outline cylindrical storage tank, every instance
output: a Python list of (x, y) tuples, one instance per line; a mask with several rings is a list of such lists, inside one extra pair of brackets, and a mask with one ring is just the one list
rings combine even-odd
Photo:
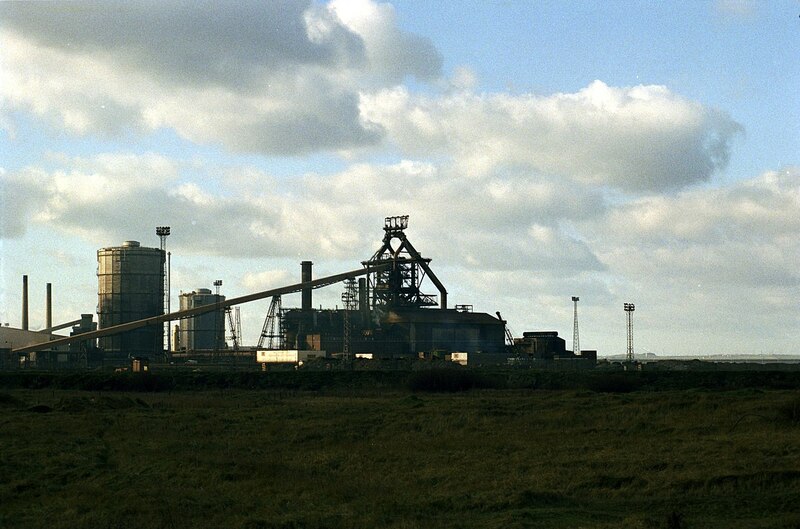
[[(141, 247), (138, 241), (126, 241), (120, 246), (99, 249), (97, 253), (98, 261), (98, 305), (97, 309), (99, 329), (163, 314), (164, 310), (164, 287), (165, 251), (157, 248)], [(99, 338), (97, 345), (105, 351), (106, 359), (112, 361), (125, 361), (131, 357), (160, 355), (163, 351), (163, 324), (157, 324), (118, 334)]]
[[(225, 332), (224, 308), (180, 320), (178, 336), (178, 350), (193, 351), (208, 351), (224, 349), (226, 345), (224, 340)], [(224, 296), (215, 294), (209, 289), (199, 288), (192, 292), (180, 294), (180, 310), (186, 310), (226, 300)]]

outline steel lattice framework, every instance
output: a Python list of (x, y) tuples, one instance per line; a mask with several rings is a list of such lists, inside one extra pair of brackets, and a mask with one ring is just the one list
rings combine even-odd
[(632, 303), (624, 303), (624, 311), (626, 312), (627, 320), (627, 350), (626, 361), (632, 363), (634, 360), (633, 333), (632, 319), (632, 315), (635, 310), (635, 305)]
[[(371, 302), (373, 308), (422, 307), (439, 306), (443, 309), (447, 309), (447, 292), (443, 285), (429, 267), (431, 259), (423, 258), (406, 237), (404, 231), (408, 226), (408, 216), (385, 217), (384, 236), (382, 245), (369, 260), (361, 263), (367, 268), (372, 296)], [(439, 302), (437, 303), (436, 296), (422, 293), (421, 286), (425, 277), (430, 278), (439, 291)], [(380, 270), (371, 271), (380, 267)]]
[(358, 292), (355, 279), (351, 278), (344, 281), (345, 289), (341, 297), (344, 305), (343, 316), (343, 352), (345, 357), (349, 358), (351, 354), (352, 328), (350, 314), (358, 308)]
[(578, 314), (577, 305), (580, 298), (576, 296), (572, 296), (572, 300), (574, 304), (574, 319), (573, 342), (573, 354), (578, 357), (581, 353), (579, 339)]
[(266, 342), (266, 349), (273, 350), (278, 350), (283, 349), (283, 335), (281, 331), (281, 322), (282, 302), (281, 295), (273, 296), (262, 329), (257, 345), (257, 349), (263, 349)]

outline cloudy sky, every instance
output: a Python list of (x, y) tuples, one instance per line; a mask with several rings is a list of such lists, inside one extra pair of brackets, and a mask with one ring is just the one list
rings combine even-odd
[[(581, 345), (607, 356), (626, 352), (624, 302), (633, 302), (636, 352), (679, 354), (796, 352), (800, 337), (800, 10), (799, 1), (693, 0), (661, 3), (629, 1), (426, 1), (213, 1), (0, 2), (0, 322), (20, 325), (21, 275), (29, 274), (32, 328), (43, 327), (45, 282), (54, 283), (54, 320), (67, 321), (97, 309), (96, 250), (132, 239), (157, 248), (154, 226), (171, 225), (173, 308), (179, 294), (223, 279), (223, 293), (231, 297), (299, 281), (299, 261), (313, 260), (316, 277), (356, 268), (379, 247), (384, 216), (410, 214), (409, 236), (448, 288), (450, 304), (473, 304), (476, 311), (501, 312), (515, 335), (527, 330), (558, 330), (572, 347), (572, 296), (580, 296)], [(256, 343), (269, 300), (241, 307), (245, 343)], [(315, 292), (315, 304), (340, 305), (340, 285)]]

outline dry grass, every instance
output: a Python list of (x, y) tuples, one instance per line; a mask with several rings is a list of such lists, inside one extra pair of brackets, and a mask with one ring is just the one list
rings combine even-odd
[(0, 527), (95, 528), (219, 528), (431, 528), (526, 527), (557, 528), (800, 528), (800, 506), (795, 499), (800, 486), (800, 426), (781, 412), (797, 402), (796, 392), (775, 390), (630, 392), (477, 390), (456, 394), (415, 394), (399, 391), (381, 395), (328, 396), (251, 391), (215, 391), (164, 394), (103, 393), (54, 390), (8, 390), (0, 395)]

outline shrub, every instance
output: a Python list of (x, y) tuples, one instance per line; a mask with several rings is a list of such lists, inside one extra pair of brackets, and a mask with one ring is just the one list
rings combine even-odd
[(500, 389), (503, 385), (502, 381), (494, 379), (475, 371), (456, 369), (433, 369), (415, 372), (408, 380), (408, 387), (413, 391), (438, 392), (459, 392), (474, 389)]
[(800, 398), (795, 398), (778, 406), (776, 410), (777, 411), (778, 419), (783, 422), (795, 425), (800, 425)]
[(631, 375), (617, 374), (606, 374), (592, 379), (587, 382), (590, 389), (596, 392), (611, 393), (628, 393), (637, 390), (641, 385), (641, 380), (637, 377)]
[(676, 511), (672, 511), (667, 515), (666, 520), (666, 529), (686, 529), (688, 526), (685, 520), (683, 513)]

